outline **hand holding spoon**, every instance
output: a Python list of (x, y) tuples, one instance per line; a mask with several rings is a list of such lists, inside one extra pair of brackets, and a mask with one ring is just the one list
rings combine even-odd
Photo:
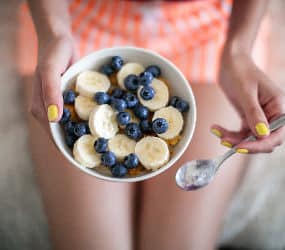
[[(196, 160), (187, 162), (178, 169), (176, 175), (176, 184), (182, 189), (187, 191), (194, 190), (204, 187), (212, 181), (216, 173), (223, 162), (231, 156), (236, 153), (236, 147), (234, 147), (228, 151), (223, 155), (213, 159), (203, 160)], [(271, 132), (276, 130), (285, 125), (285, 113), (277, 119), (271, 122), (269, 127)], [(251, 135), (242, 141), (252, 141), (257, 140), (255, 136)]]

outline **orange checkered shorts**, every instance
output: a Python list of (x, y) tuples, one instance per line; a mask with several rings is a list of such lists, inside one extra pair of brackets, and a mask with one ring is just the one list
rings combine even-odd
[[(76, 43), (80, 56), (83, 56), (93, 51), (108, 47), (127, 45), (137, 46), (150, 49), (156, 51), (170, 60), (182, 70), (191, 83), (215, 83), (219, 64), (219, 60), (221, 49), (223, 45), (229, 16), (231, 9), (231, 0), (186, 1), (137, 1), (115, 0), (69, 0), (69, 7), (72, 23), (72, 29)], [(23, 68), (28, 67), (25, 61), (31, 61), (31, 51), (35, 51), (35, 49), (27, 50), (27, 47), (33, 46), (31, 42), (35, 35), (30, 17), (26, 6), (21, 11), (21, 22), (22, 27), (20, 35), (21, 44), (26, 43), (25, 45), (20, 46), (20, 58), (23, 62)], [(28, 52), (21, 51), (21, 47)]]

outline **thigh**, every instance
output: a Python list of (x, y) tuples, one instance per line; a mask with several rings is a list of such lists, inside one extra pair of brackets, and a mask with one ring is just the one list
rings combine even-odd
[(89, 176), (81, 172), (69, 164), (55, 147), (45, 132), (33, 118), (29, 116), (29, 122), (31, 149), (35, 165), (35, 170), (42, 195), (43, 201), (48, 219), (51, 239), (55, 249), (63, 250), (69, 249), (127, 250), (132, 248), (133, 206), (133, 186), (128, 184), (113, 183), (100, 181), (94, 177)]
[(194, 85), (193, 88), (197, 101), (198, 114), (197, 127), (192, 142), (183, 156), (170, 170), (153, 179), (143, 183), (140, 232), (140, 249), (146, 250), (159, 249), (175, 249), (179, 250), (192, 249), (196, 250), (201, 249), (205, 250), (210, 249), (214, 249), (215, 244), (226, 207), (243, 173), (244, 159), (242, 155), (236, 155), (223, 164), (224, 166), (217, 175), (213, 182), (206, 187), (197, 191), (187, 192), (179, 190), (175, 183), (175, 174), (178, 167), (185, 162), (189, 160), (213, 157), (224, 152), (226, 149), (219, 145), (219, 141), (210, 134), (210, 127), (213, 122), (218, 122), (224, 125), (228, 125), (232, 128), (239, 126), (237, 116), (217, 86), (213, 85)]

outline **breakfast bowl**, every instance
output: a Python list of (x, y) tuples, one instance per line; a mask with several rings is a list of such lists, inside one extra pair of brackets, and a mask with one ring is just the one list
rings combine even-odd
[[(59, 150), (72, 165), (87, 174), (107, 181), (126, 182), (135, 182), (145, 180), (156, 176), (170, 168), (183, 154), (189, 145), (195, 129), (196, 121), (196, 108), (195, 99), (190, 84), (179, 69), (170, 61), (158, 54), (152, 51), (140, 48), (132, 47), (113, 47), (94, 52), (84, 57), (70, 67), (63, 75), (61, 79), (61, 91), (63, 92), (69, 89), (74, 89), (75, 82), (78, 83), (80, 73), (88, 71), (98, 71), (102, 69), (102, 65), (107, 65), (114, 56), (118, 56), (123, 59), (126, 63), (134, 62), (141, 65), (145, 68), (150, 65), (156, 65), (161, 71), (161, 76), (158, 81), (163, 81), (169, 90), (169, 97), (178, 97), (187, 102), (189, 106), (187, 112), (183, 113), (183, 127), (180, 133), (175, 139), (167, 140), (165, 144), (169, 149), (169, 156), (167, 162), (160, 166), (154, 169), (149, 168), (145, 168), (141, 166), (135, 169), (131, 169), (121, 178), (115, 177), (110, 168), (98, 163), (95, 167), (86, 166), (75, 159), (76, 153), (74, 149), (72, 150), (66, 143), (65, 133), (61, 123), (50, 123), (50, 128), (53, 139)], [(147, 150), (152, 147), (152, 143), (148, 143), (145, 150), (140, 150), (144, 155)], [(89, 119), (89, 125), (91, 133), (98, 128), (90, 127), (94, 125)], [(153, 140), (161, 140), (160, 135)], [(163, 149), (159, 147), (152, 151), (158, 150), (157, 152)], [(98, 121), (105, 119), (103, 114)], [(176, 112), (174, 108), (169, 106), (171, 110)], [(91, 113), (90, 116), (94, 117), (97, 115)], [(111, 78), (110, 82), (112, 86), (113, 81)], [(154, 116), (159, 116), (158, 114), (154, 113)], [(161, 91), (160, 87), (156, 91)], [(94, 96), (90, 97), (94, 101)], [(106, 107), (111, 105), (104, 104)], [(110, 130), (107, 134), (109, 135), (112, 128)], [(155, 152), (149, 152), (154, 154), (155, 158)], [(149, 161), (150, 166), (153, 163)], [(115, 151), (119, 146), (114, 148)], [(168, 124), (166, 127), (172, 125)], [(83, 91), (81, 88), (79, 91)]]

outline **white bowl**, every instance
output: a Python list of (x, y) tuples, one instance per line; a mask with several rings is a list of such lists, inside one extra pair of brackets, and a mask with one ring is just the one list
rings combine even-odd
[(61, 81), (61, 90), (63, 91), (68, 88), (70, 84), (74, 83), (76, 78), (79, 73), (85, 70), (90, 69), (98, 70), (100, 66), (109, 61), (112, 56), (119, 55), (127, 62), (138, 62), (145, 66), (154, 64), (159, 66), (162, 71), (162, 77), (166, 79), (169, 84), (170, 90), (170, 96), (176, 95), (183, 98), (188, 101), (190, 105), (190, 109), (184, 116), (184, 127), (181, 139), (176, 146), (169, 162), (159, 169), (157, 171), (145, 173), (139, 176), (120, 178), (112, 177), (105, 167), (94, 169), (87, 168), (79, 164), (73, 157), (72, 152), (65, 143), (63, 131), (59, 123), (50, 123), (51, 134), (58, 148), (70, 163), (84, 172), (88, 174), (104, 180), (120, 182), (135, 182), (145, 180), (155, 176), (163, 172), (172, 166), (182, 155), (188, 146), (192, 138), (196, 123), (196, 108), (195, 99), (190, 86), (187, 80), (178, 68), (172, 63), (158, 54), (149, 50), (133, 47), (114, 47), (95, 52), (83, 58), (69, 68), (62, 77)]

